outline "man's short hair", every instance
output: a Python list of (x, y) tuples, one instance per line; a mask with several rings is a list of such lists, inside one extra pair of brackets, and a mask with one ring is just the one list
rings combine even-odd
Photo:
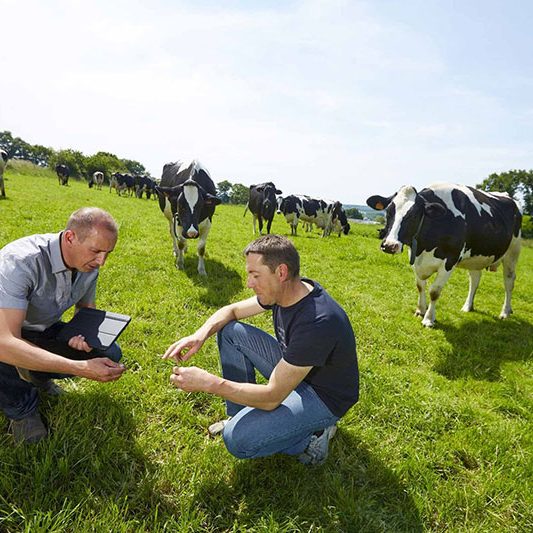
[(68, 230), (74, 231), (80, 241), (84, 241), (94, 229), (101, 228), (113, 233), (116, 237), (118, 234), (118, 225), (111, 215), (106, 211), (97, 207), (82, 207), (71, 214), (68, 220), (66, 228)]
[(300, 260), (298, 252), (292, 242), (284, 236), (273, 234), (268, 234), (257, 239), (250, 243), (244, 250), (244, 255), (247, 256), (251, 253), (260, 254), (262, 257), (262, 261), (273, 273), (280, 264), (287, 264), (290, 278), (294, 278), (299, 276), (300, 268)]

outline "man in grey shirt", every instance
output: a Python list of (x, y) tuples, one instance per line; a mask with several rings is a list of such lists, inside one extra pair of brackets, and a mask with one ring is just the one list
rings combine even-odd
[(116, 244), (118, 233), (117, 224), (109, 213), (99, 208), (87, 207), (76, 211), (70, 216), (65, 230), (59, 233), (34, 235), (13, 241), (0, 250), (0, 408), (10, 420), (9, 431), (17, 442), (36, 442), (47, 436), (48, 432), (38, 412), (39, 390), (54, 395), (62, 391), (51, 379), (75, 375), (98, 381), (112, 381), (120, 378), (125, 368), (119, 361), (122, 355), (119, 346), (114, 344), (104, 352), (93, 349), (80, 335), (70, 338), (67, 343), (57, 338), (63, 326), (61, 315), (71, 307), (95, 307), (96, 283), (99, 271)]

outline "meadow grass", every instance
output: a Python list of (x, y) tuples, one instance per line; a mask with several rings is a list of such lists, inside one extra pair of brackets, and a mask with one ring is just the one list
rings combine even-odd
[[(168, 226), (155, 200), (125, 198), (74, 181), (62, 188), (48, 171), (32, 172), (18, 169), (6, 171), (7, 199), (0, 201), (0, 246), (25, 234), (60, 231), (73, 209), (92, 204), (109, 210), (120, 224), (120, 240), (100, 275), (97, 305), (102, 308), (131, 315), (134, 319), (120, 339), (128, 372), (116, 383), (102, 384), (80, 379), (65, 380), (68, 393), (58, 398), (42, 398), (41, 410), (51, 429), (50, 439), (33, 446), (14, 446), (5, 432), (8, 421), (0, 416), (0, 530), (37, 532), (224, 531), (244, 532), (299, 531), (529, 531), (533, 530), (532, 459), (533, 250), (529, 242), (521, 251), (513, 300), (514, 314), (506, 321), (497, 320), (503, 301), (502, 272), (483, 274), (474, 313), (459, 312), (468, 291), (467, 272), (459, 270), (451, 278), (438, 305), (436, 328), (424, 329), (414, 315), (417, 288), (405, 253), (396, 258), (380, 253), (376, 227), (353, 226), (350, 235), (323, 239), (316, 233), (302, 233), (292, 238), (302, 257), (302, 275), (318, 280), (346, 310), (356, 331), (361, 377), (361, 399), (341, 421), (326, 465), (309, 469), (290, 457), (278, 456), (255, 460), (237, 460), (227, 452), (221, 439), (209, 438), (206, 426), (224, 416), (223, 400), (206, 394), (179, 392), (169, 386), (171, 363), (158, 357), (172, 341), (195, 330), (218, 307), (251, 295), (246, 283), (242, 250), (253, 237), (250, 213), (243, 219), (243, 206), (218, 206), (207, 245), (207, 280), (196, 274), (195, 242), (191, 243), (183, 272), (175, 269)], [(219, 372), (216, 343), (212, 338), (190, 363)], [(271, 318), (267, 312), (250, 321), (272, 333)], [(274, 222), (272, 231), (287, 235), (290, 229), (280, 215)]]

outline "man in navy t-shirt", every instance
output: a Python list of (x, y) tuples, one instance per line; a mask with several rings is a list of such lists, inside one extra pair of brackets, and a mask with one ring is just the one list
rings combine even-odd
[[(174, 367), (170, 380), (173, 385), (186, 391), (202, 391), (215, 394), (225, 399), (229, 419), (214, 423), (209, 429), (211, 434), (222, 432), (227, 449), (238, 458), (262, 457), (278, 453), (294, 455), (304, 464), (322, 464), (327, 457), (329, 442), (336, 430), (336, 423), (358, 399), (358, 372), (355, 337), (346, 313), (319, 284), (299, 275), (299, 254), (290, 240), (278, 235), (266, 235), (252, 242), (245, 250), (248, 285), (257, 296), (224, 307), (213, 314), (195, 333), (176, 342), (169, 347), (163, 357), (185, 361), (200, 349), (206, 339), (217, 331), (223, 378), (196, 367)], [(272, 309), (276, 338), (239, 320), (261, 313)], [(266, 384), (256, 384), (256, 370), (269, 380)]]

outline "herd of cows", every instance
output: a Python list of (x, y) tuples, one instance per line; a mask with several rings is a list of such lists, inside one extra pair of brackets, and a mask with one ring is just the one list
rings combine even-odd
[[(367, 199), (367, 206), (377, 210), (386, 210), (386, 226), (380, 231), (381, 251), (391, 254), (401, 253), (405, 245), (409, 247), (410, 264), (414, 269), (418, 294), (417, 315), (422, 317), (422, 324), (428, 328), (435, 324), (436, 305), (443, 288), (455, 268), (468, 269), (470, 279), (468, 296), (461, 311), (473, 311), (475, 296), (483, 269), (495, 271), (501, 263), (503, 270), (505, 296), (500, 318), (505, 319), (512, 313), (511, 298), (516, 276), (516, 264), (519, 256), (522, 216), (516, 202), (506, 193), (486, 192), (467, 186), (440, 183), (432, 185), (417, 192), (414, 187), (405, 186), (389, 197), (375, 195)], [(184, 257), (189, 239), (198, 239), (198, 273), (206, 276), (204, 256), (206, 244), (216, 206), (221, 203), (209, 172), (196, 159), (187, 165), (180, 162), (165, 164), (159, 184), (145, 176), (132, 176), (115, 173), (110, 178), (110, 191), (115, 188), (117, 193), (158, 198), (161, 210), (168, 221), (173, 243), (176, 267), (184, 269)], [(313, 199), (307, 196), (281, 196), (282, 192), (271, 182), (251, 186), (247, 209), (253, 214), (253, 232), (258, 221), (260, 234), (264, 223), (269, 234), (275, 212), (283, 214), (291, 229), (291, 234), (296, 235), (299, 222), (321, 228), (323, 237), (335, 232), (348, 234), (350, 226), (340, 202)], [(0, 149), (0, 194), (5, 197), (3, 173), (7, 160), (7, 153)], [(56, 172), (61, 185), (68, 185), (69, 169), (64, 165), (56, 165)], [(104, 178), (103, 172), (95, 172), (89, 182), (89, 187), (103, 188)], [(426, 282), (435, 273), (435, 278), (429, 290), (429, 306), (426, 299)]]

